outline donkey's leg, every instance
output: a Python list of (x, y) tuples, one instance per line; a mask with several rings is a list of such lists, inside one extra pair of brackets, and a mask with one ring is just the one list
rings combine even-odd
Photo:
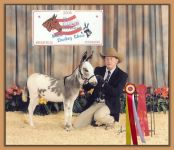
[(69, 119), (68, 121), (71, 125), (72, 127), (72, 119), (73, 109), (74, 101), (76, 100), (71, 100), (70, 102), (70, 106)]
[(64, 111), (65, 125), (65, 130), (69, 131), (70, 129), (71, 131), (72, 125), (70, 121), (70, 117), (71, 111), (70, 101), (64, 101)]
[(29, 115), (29, 121), (30, 125), (34, 127), (33, 120), (33, 114), (36, 107), (38, 103), (38, 96), (30, 96), (30, 102), (28, 107)]

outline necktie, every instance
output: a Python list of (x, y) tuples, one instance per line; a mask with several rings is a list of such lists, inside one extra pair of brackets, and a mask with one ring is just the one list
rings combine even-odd
[(105, 80), (106, 83), (108, 83), (111, 73), (112, 72), (108, 71), (108, 74)]
[[(105, 98), (104, 100), (105, 96), (100, 89), (98, 102), (105, 102)], [(108, 83), (111, 73), (109, 70), (107, 76), (103, 85), (102, 84), (102, 88), (105, 84), (106, 83)]]

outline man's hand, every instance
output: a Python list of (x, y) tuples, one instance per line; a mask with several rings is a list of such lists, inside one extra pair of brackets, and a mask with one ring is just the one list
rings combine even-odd
[(96, 75), (96, 76), (98, 83), (99, 86), (102, 86), (105, 81), (104, 80), (102, 76), (98, 75)]

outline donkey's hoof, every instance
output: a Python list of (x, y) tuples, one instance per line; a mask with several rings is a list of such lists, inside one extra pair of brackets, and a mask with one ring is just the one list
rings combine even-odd
[(72, 126), (70, 125), (65, 125), (64, 129), (69, 132), (70, 131), (72, 130)]
[(35, 128), (35, 125), (32, 123), (30, 123), (30, 126), (33, 128)]
[(69, 128), (65, 128), (66, 131), (69, 132), (72, 130)]

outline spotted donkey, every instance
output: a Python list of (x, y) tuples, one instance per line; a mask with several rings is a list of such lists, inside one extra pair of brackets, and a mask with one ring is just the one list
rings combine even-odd
[(62, 102), (63, 100), (64, 108), (65, 126), (65, 130), (69, 131), (72, 127), (72, 110), (74, 102), (78, 95), (79, 91), (83, 84), (88, 83), (95, 85), (97, 84), (97, 80), (94, 74), (94, 70), (92, 66), (88, 60), (92, 58), (93, 52), (88, 58), (87, 55), (87, 50), (83, 55), (79, 65), (73, 72), (72, 74), (61, 79), (57, 79), (43, 74), (35, 73), (30, 76), (29, 77), (27, 81), (27, 86), (29, 93), (30, 100), (28, 108), (29, 114), (29, 122), (31, 126), (34, 126), (32, 117), (35, 109), (38, 104), (38, 100), (40, 96), (44, 98), (48, 101), (57, 102)]

